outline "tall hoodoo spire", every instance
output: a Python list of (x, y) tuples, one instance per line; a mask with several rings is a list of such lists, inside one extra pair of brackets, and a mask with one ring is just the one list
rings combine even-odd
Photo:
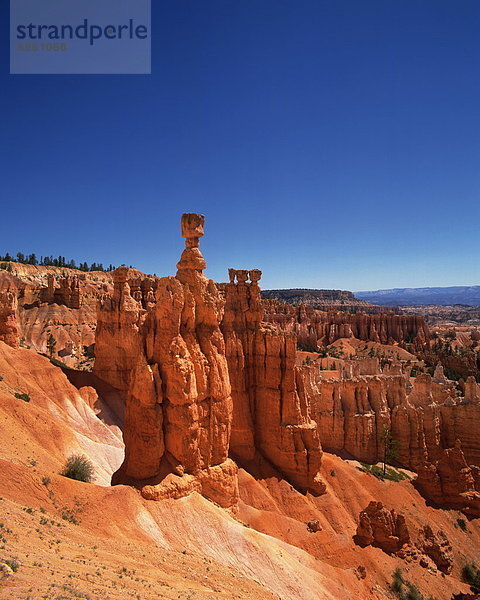
[(181, 227), (182, 237), (186, 238), (185, 243), (186, 247), (177, 266), (178, 270), (188, 270), (203, 271), (206, 267), (206, 263), (199, 248), (199, 238), (204, 235), (204, 215), (193, 213), (183, 213), (181, 220)]

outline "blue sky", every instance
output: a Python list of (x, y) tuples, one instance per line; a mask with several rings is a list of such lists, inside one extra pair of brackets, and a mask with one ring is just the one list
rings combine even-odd
[(212, 279), (224, 281), (227, 267), (263, 269), (262, 287), (310, 287), (358, 290), (411, 286), (480, 284), (480, 3), (476, 0), (330, 0), (153, 0), (152, 75), (15, 76), (8, 74), (8, 7), (2, 2), (2, 64), (0, 88), (1, 128), (1, 192), (0, 251), (63, 255), (80, 261), (127, 264), (158, 275), (173, 274), (183, 243), (178, 231), (181, 212), (204, 212), (207, 231), (201, 245)]

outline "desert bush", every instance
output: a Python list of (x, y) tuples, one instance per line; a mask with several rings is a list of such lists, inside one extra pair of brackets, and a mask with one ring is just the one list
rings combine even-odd
[(27, 393), (20, 393), (18, 392), (13, 395), (18, 399), (20, 399), (26, 402), (30, 402), (31, 399), (29, 394)]
[(466, 532), (467, 530), (467, 525), (465, 519), (461, 518), (458, 518), (456, 522), (457, 526), (463, 531)]
[(47, 350), (50, 357), (51, 358), (53, 358), (56, 352), (56, 342), (55, 338), (52, 333), (50, 333), (47, 339)]
[(20, 564), (18, 560), (16, 559), (7, 559), (3, 562), (6, 564), (13, 570), (11, 571), (17, 572), (20, 566)]
[(75, 454), (68, 458), (60, 474), (64, 476), (72, 479), (89, 483), (94, 479), (94, 466), (86, 456)]
[(462, 572), (462, 579), (477, 591), (480, 591), (480, 571), (474, 563), (468, 563), (463, 566)]
[(376, 465), (371, 465), (367, 463), (361, 462), (361, 467), (356, 467), (360, 470), (375, 476), (376, 477), (381, 480), (388, 480), (392, 481), (397, 482), (404, 480), (410, 480), (409, 476), (404, 473), (403, 472), (391, 467), (387, 467), (384, 474), (383, 468)]
[[(416, 586), (410, 582), (404, 579), (401, 569), (397, 568), (392, 575), (391, 589), (395, 595), (400, 600), (424, 600), (424, 597)], [(437, 600), (430, 596), (426, 600)]]

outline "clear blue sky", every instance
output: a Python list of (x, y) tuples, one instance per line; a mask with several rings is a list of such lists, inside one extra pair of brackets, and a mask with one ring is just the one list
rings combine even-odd
[(210, 278), (225, 280), (227, 267), (263, 269), (263, 287), (313, 287), (357, 290), (397, 287), (480, 283), (480, 2), (476, 0), (153, 0), (153, 75), (95, 76), (12, 76), (8, 74), (8, 2), (2, 2), (1, 141), (1, 190), (0, 251), (52, 254), (83, 261), (133, 265), (157, 275), (173, 274), (183, 243), (179, 235), (179, 217), (184, 211), (206, 214), (206, 234), (202, 244)]

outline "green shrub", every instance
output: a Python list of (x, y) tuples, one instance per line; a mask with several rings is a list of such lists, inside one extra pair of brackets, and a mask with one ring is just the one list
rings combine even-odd
[(75, 454), (68, 458), (60, 474), (64, 476), (72, 479), (89, 483), (94, 479), (94, 466), (86, 456)]
[(18, 392), (13, 395), (18, 399), (20, 399), (26, 402), (30, 402), (31, 399), (29, 394), (27, 393), (20, 393)]
[(415, 585), (408, 582), (406, 584), (407, 588), (407, 592), (406, 599), (409, 600), (423, 600), (423, 596)]
[[(424, 600), (423, 596), (415, 585), (405, 580), (399, 567), (392, 573), (392, 582), (390, 588), (398, 599), (399, 600)], [(426, 600), (436, 600), (434, 597), (430, 597)]]
[(20, 566), (20, 564), (17, 559), (7, 559), (3, 562), (6, 564), (15, 572), (17, 572)]
[(383, 472), (383, 468), (376, 465), (371, 465), (367, 463), (361, 462), (361, 467), (359, 467), (359, 470), (370, 474), (376, 477), (381, 480), (388, 480), (392, 481), (397, 482), (404, 480), (410, 480), (409, 476), (404, 473), (403, 472), (391, 467), (386, 467), (385, 473)]
[(397, 568), (394, 572), (392, 576), (392, 581), (391, 588), (394, 593), (399, 596), (403, 593), (403, 587), (404, 581), (402, 575), (401, 569)]
[(467, 531), (467, 527), (465, 519), (461, 518), (458, 518), (456, 522), (457, 526), (463, 531), (465, 532)]
[(480, 591), (480, 571), (474, 563), (468, 563), (463, 566), (462, 572), (462, 579), (477, 591)]

